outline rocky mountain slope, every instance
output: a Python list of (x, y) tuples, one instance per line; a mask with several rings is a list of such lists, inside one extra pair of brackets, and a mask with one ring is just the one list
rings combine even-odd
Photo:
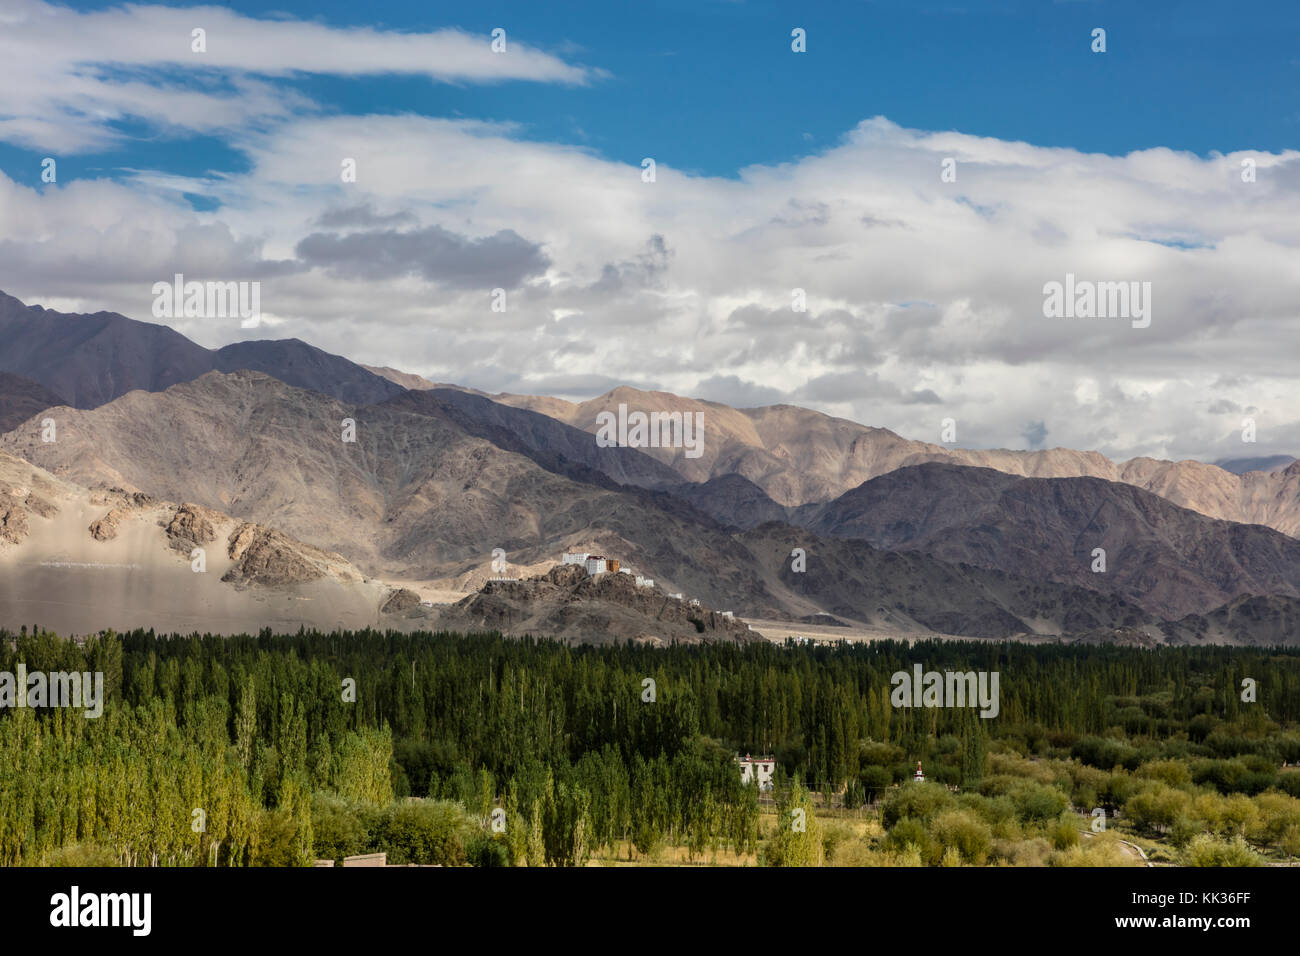
[[(1092, 478), (1022, 478), (987, 469), (929, 464), (900, 469), (869, 481), (807, 517), (810, 529), (829, 536), (861, 539), (881, 548), (918, 550), (947, 560), (1114, 593), (1165, 619), (1206, 612), (1242, 594), (1300, 596), (1300, 541), (1267, 528), (1213, 520), (1129, 485)], [(1105, 550), (1105, 572), (1093, 571), (1095, 548)]]
[(743, 409), (661, 393), (622, 387), (580, 404), (549, 398), (506, 394), (490, 396), (496, 402), (532, 409), (593, 433), (597, 430), (597, 414), (625, 405), (628, 410), (701, 412), (704, 417), (703, 455), (695, 459), (686, 458), (682, 449), (641, 449), (670, 466), (691, 483), (735, 475), (749, 480), (777, 505), (789, 508), (829, 501), (867, 481), (903, 467), (932, 462), (983, 467), (1022, 477), (1054, 478), (1091, 477), (1133, 485), (1207, 516), (1242, 523), (1263, 524), (1289, 535), (1300, 535), (1300, 463), (1276, 470), (1234, 473), (1217, 466), (1192, 460), (1173, 462), (1140, 457), (1116, 463), (1097, 452), (1057, 448), (1043, 451), (975, 450), (905, 439), (887, 429), (871, 427), (787, 404)]
[[(1080, 587), (1040, 581), (999, 571), (939, 560), (927, 554), (878, 550), (860, 541), (823, 538), (787, 525), (770, 523), (739, 536), (764, 571), (764, 579), (787, 607), (808, 616), (820, 612), (846, 620), (901, 632), (926, 632), (1000, 638), (1040, 634), (1058, 634), (1098, 627), (1136, 627), (1154, 623), (1157, 619), (1125, 599)], [(804, 552), (805, 570), (797, 570), (792, 555), (796, 547)]]
[(1159, 628), (1166, 641), (1174, 643), (1245, 644), (1255, 646), (1295, 645), (1300, 634), (1300, 600), (1292, 597), (1264, 596), (1242, 596), (1205, 614), (1190, 615), (1177, 621), (1163, 624)]

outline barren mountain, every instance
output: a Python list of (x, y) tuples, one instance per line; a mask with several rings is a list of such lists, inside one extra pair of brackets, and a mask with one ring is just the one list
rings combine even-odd
[[(589, 433), (596, 431), (599, 412), (638, 411), (700, 412), (704, 425), (703, 454), (688, 458), (684, 448), (647, 448), (640, 450), (692, 483), (733, 475), (749, 480), (783, 509), (827, 502), (870, 479), (902, 467), (933, 461), (984, 467), (1023, 477), (1094, 477), (1134, 485), (1206, 515), (1236, 522), (1263, 524), (1290, 535), (1300, 535), (1300, 463), (1280, 468), (1281, 456), (1266, 460), (1243, 459), (1226, 462), (1232, 470), (1194, 461), (1170, 462), (1141, 458), (1116, 463), (1097, 453), (1057, 448), (1041, 451), (973, 450), (905, 439), (889, 431), (787, 405), (744, 409), (657, 392), (622, 387), (579, 404), (548, 397), (503, 394), (491, 397), (495, 403), (533, 411)], [(372, 404), (400, 395), (405, 389), (454, 391), (486, 398), (476, 390), (434, 385), (421, 377), (388, 368), (369, 369), (296, 340), (239, 342), (216, 351), (206, 350), (165, 326), (131, 320), (115, 313), (67, 314), (31, 307), (0, 292), (0, 334), (7, 345), (0, 353), (0, 369), (25, 377), (64, 397), (75, 408), (93, 408), (135, 389), (159, 391), (212, 371), (254, 370), (353, 404)], [(666, 487), (663, 477), (642, 471), (610, 476), (616, 481)]]
[(548, 471), (581, 481), (613, 488), (624, 485), (648, 488), (674, 488), (682, 484), (682, 479), (673, 469), (637, 449), (599, 446), (588, 433), (537, 412), (500, 404), (466, 391), (431, 387), (427, 390), (406, 392), (386, 403), (387, 408), (401, 409), (450, 421), (469, 434), (489, 441), (500, 449), (524, 455)]
[(0, 292), (0, 369), (32, 380), (60, 395), (75, 408), (94, 408), (136, 389), (159, 391), (216, 370), (256, 369), (295, 386), (312, 389), (347, 401), (369, 403), (400, 394), (403, 388), (356, 364), (296, 340), (238, 342), (216, 351), (205, 349), (166, 326), (129, 319), (117, 313), (69, 314), (27, 305)]
[(753, 482), (737, 474), (730, 474), (712, 478), (704, 483), (679, 485), (672, 493), (721, 523), (733, 527), (746, 530), (773, 521), (782, 522), (789, 521), (799, 510), (778, 505)]
[[(451, 576), (485, 560), (500, 546), (523, 564), (551, 557), (578, 541), (594, 544), (667, 582), (696, 581), (699, 598), (718, 602), (734, 589), (753, 596), (762, 593), (740, 547), (722, 529), (678, 499), (634, 489), (625, 492), (602, 473), (588, 469), (590, 483), (565, 475), (583, 472), (572, 461), (555, 461), (551, 472), (525, 454), (500, 448), (466, 429), (493, 432), (492, 420), (468, 421), (466, 411), (415, 392), (400, 402), (355, 408), (248, 371), (226, 375), (213, 373), (160, 393), (133, 392), (96, 410), (55, 409), (60, 440), (44, 444), (32, 422), (0, 437), (0, 447), (86, 485), (119, 486), (163, 498), (189, 500), (273, 527), (348, 557), (369, 572), (413, 579)], [(637, 455), (628, 449), (599, 449), (583, 440), (578, 450), (617, 458)], [(342, 421), (356, 422), (356, 442), (343, 442)], [(537, 415), (537, 424), (551, 431), (564, 427)], [(512, 418), (526, 413), (503, 408)]]
[[(622, 387), (580, 404), (547, 397), (504, 394), (491, 397), (494, 403), (536, 412), (591, 434), (596, 431), (599, 412), (676, 411), (701, 414), (705, 428), (702, 455), (688, 458), (684, 448), (645, 448), (640, 450), (694, 484), (735, 474), (753, 483), (779, 507), (791, 508), (828, 502), (863, 482), (902, 467), (931, 461), (986, 467), (1021, 477), (1094, 477), (1134, 485), (1206, 515), (1236, 522), (1263, 524), (1290, 535), (1300, 535), (1300, 463), (1279, 469), (1280, 459), (1227, 461), (1232, 470), (1194, 461), (1166, 462), (1143, 457), (1115, 463), (1098, 453), (1057, 448), (1043, 451), (973, 450), (904, 439), (895, 433), (789, 405), (744, 409), (657, 392)], [(0, 334), (7, 345), (0, 353), (0, 369), (28, 378), (64, 397), (75, 408), (93, 408), (135, 389), (159, 391), (212, 371), (254, 370), (353, 404), (372, 404), (401, 395), (404, 389), (454, 391), (483, 398), (483, 393), (457, 386), (438, 386), (420, 377), (385, 367), (369, 369), (296, 340), (240, 342), (216, 351), (206, 350), (165, 326), (131, 320), (114, 313), (66, 314), (30, 307), (0, 292)], [(609, 475), (614, 481), (666, 488), (664, 476), (641, 469)], [(730, 523), (725, 502), (714, 496), (710, 511)], [(597, 469), (619, 459), (605, 455)], [(754, 518), (736, 514), (752, 526)]]
[[(1166, 619), (1207, 612), (1242, 594), (1300, 595), (1300, 541), (1267, 528), (1213, 520), (1132, 486), (1093, 478), (1021, 478), (988, 469), (928, 464), (900, 469), (866, 483), (819, 510), (809, 522), (810, 529), (827, 535), (865, 540), (880, 548), (919, 550), (949, 561), (1005, 570), (1016, 575), (1047, 579), (1116, 594)], [(1092, 571), (1096, 547), (1105, 550), (1105, 572)]]
[(228, 372), (244, 370), (261, 372), (292, 386), (312, 390), (351, 403), (367, 404), (381, 401), (402, 393), (403, 388), (342, 357), (330, 354), (296, 339), (247, 341), (231, 344), (213, 352), (213, 370)]
[[(498, 546), (518, 565), (556, 559), (563, 549), (600, 550), (655, 578), (662, 588), (744, 616), (795, 617), (827, 613), (898, 624), (913, 632), (941, 624), (949, 633), (1012, 634), (1131, 620), (1137, 610), (1084, 589), (1021, 581), (977, 569), (955, 568), (921, 554), (887, 559), (866, 545), (821, 541), (807, 531), (786, 530), (818, 554), (830, 548), (848, 554), (845, 566), (872, 569), (836, 584), (827, 563), (820, 574), (785, 581), (763, 534), (740, 538), (672, 494), (616, 485), (602, 472), (560, 456), (550, 462), (540, 450), (563, 425), (516, 409), (501, 409), (479, 400), (449, 402), (435, 392), (413, 393), (380, 405), (355, 408), (252, 372), (208, 375), (160, 393), (134, 392), (93, 411), (61, 409), (59, 441), (44, 444), (28, 425), (0, 438), (0, 447), (30, 457), (57, 474), (85, 484), (113, 485), (167, 500), (185, 500), (273, 528), (346, 556), (369, 574), (410, 581), (454, 577), (484, 563)], [(524, 439), (502, 424), (525, 420), (541, 430)], [(356, 443), (342, 441), (340, 424), (347, 417), (356, 422)], [(579, 457), (598, 451), (584, 440), (573, 447)], [(598, 449), (600, 453), (635, 455), (630, 449)], [(479, 433), (523, 450), (502, 449)]]
[(1263, 524), (1289, 535), (1300, 535), (1300, 463), (1274, 472), (1253, 471), (1239, 475), (1200, 461), (1171, 462), (1142, 457), (1116, 463), (1097, 452), (1058, 448), (1040, 451), (974, 450), (905, 439), (886, 429), (866, 426), (787, 404), (743, 409), (661, 393), (622, 387), (579, 405), (554, 399), (506, 394), (491, 396), (495, 402), (533, 409), (594, 434), (597, 414), (625, 405), (629, 411), (675, 411), (703, 413), (703, 455), (686, 459), (683, 449), (645, 448), (641, 451), (669, 465), (690, 482), (703, 482), (734, 473), (755, 484), (778, 505), (789, 508), (827, 502), (873, 478), (901, 468), (933, 461), (989, 468), (1016, 476), (1047, 478), (1092, 477), (1133, 485), (1207, 516), (1242, 523)]
[[(762, 567), (769, 586), (789, 606), (903, 632), (935, 631), (940, 633), (1002, 638), (1020, 635), (1053, 634), (1099, 627), (1144, 626), (1156, 619), (1124, 599), (1079, 587), (1029, 579), (1000, 571), (939, 560), (922, 553), (878, 550), (861, 541), (826, 538), (782, 524), (769, 524), (739, 536)], [(806, 570), (797, 571), (791, 553), (797, 548), (804, 551)]]

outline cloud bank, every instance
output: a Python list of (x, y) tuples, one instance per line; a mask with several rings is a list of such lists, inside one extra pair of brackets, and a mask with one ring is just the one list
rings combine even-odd
[[(199, 129), (236, 126), (248, 171), (192, 179), (143, 169), (124, 181), (79, 180), (29, 188), (0, 173), (0, 289), (55, 308), (109, 308), (147, 319), (152, 283), (181, 272), (194, 279), (261, 279), (265, 336), (295, 336), (362, 361), (492, 390), (555, 392), (582, 399), (618, 381), (745, 405), (789, 401), (936, 442), (943, 418), (955, 418), (959, 445), (1025, 448), (1049, 442), (1122, 456), (1237, 458), (1300, 450), (1300, 409), (1292, 357), (1300, 351), (1300, 152), (1197, 156), (1156, 148), (1118, 157), (899, 126), (883, 117), (866, 118), (833, 146), (786, 164), (752, 166), (725, 180), (677, 170), (667, 143), (649, 183), (640, 169), (567, 144), (527, 141), (511, 125), (411, 115), (326, 115), (282, 92), (274, 77), (295, 71), (421, 70), (435, 80), (584, 83), (596, 74), (539, 53), (512, 59), (455, 30), (417, 36), (250, 20), (216, 8), (127, 7), (90, 15), (20, 0), (0, 36), (0, 87), (22, 56), (49, 83), (37, 105), (0, 102), (0, 139), (72, 148), (119, 134), (93, 108)], [(1138, 329), (1123, 319), (1045, 318), (1043, 287), (1070, 274), (1096, 282), (1151, 282), (1152, 324)], [(126, 78), (132, 69), (178, 67), (186, 55), (190, 25), (206, 21), (223, 88), (186, 89)], [(178, 328), (208, 346), (249, 337), (233, 323), (188, 321)], [(1258, 444), (1240, 442), (1243, 415), (1257, 419)], [(54, 34), (61, 51), (50, 63), (34, 64)], [(506, 290), (506, 311), (493, 311), (493, 289)], [(196, 122), (190, 96), (214, 108)], [(221, 48), (220, 35), (262, 45)], [(203, 197), (213, 211), (197, 211), (182, 194)], [(340, 173), (354, 162), (355, 183)]]

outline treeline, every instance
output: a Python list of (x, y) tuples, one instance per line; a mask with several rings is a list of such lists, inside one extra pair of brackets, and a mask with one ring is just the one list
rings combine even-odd
[[(0, 711), (0, 864), (56, 862), (83, 846), (123, 864), (224, 865), (293, 864), (384, 848), (396, 862), (556, 865), (580, 863), (597, 851), (628, 843), (644, 854), (669, 843), (700, 857), (721, 847), (752, 854), (760, 843), (757, 793), (740, 784), (734, 753), (775, 753), (782, 782), (800, 779), (849, 807), (877, 798), (924, 761), (929, 778), (974, 791), (987, 776), (990, 753), (1037, 754), (1124, 773), (1161, 759), (1184, 762), (1192, 785), (1251, 795), (1292, 784), (1280, 765), (1300, 761), (1300, 652), (1235, 648), (1139, 649), (965, 642), (883, 643), (836, 648), (720, 645), (579, 647), (487, 636), (360, 633), (167, 637), (139, 632), (74, 643), (44, 632), (0, 636), (0, 671), (97, 671), (105, 674), (105, 716), (87, 720), (77, 710)], [(985, 721), (968, 709), (892, 707), (890, 676), (917, 663), (929, 670), (999, 671), (1000, 715)], [(1257, 700), (1242, 701), (1244, 678), (1255, 681)]]

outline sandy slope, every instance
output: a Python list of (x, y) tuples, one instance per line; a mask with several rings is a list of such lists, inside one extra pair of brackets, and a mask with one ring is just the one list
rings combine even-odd
[[(206, 571), (193, 572), (188, 552), (173, 547), (165, 530), (178, 508), (158, 501), (134, 507), (119, 496), (90, 491), (51, 476), (21, 460), (0, 453), (0, 494), (22, 502), (35, 493), (49, 517), (24, 507), (26, 532), (21, 541), (0, 543), (0, 628), (17, 629), (20, 625), (40, 626), (65, 634), (152, 627), (157, 631), (254, 632), (264, 627), (295, 631), (300, 626), (358, 628), (379, 623), (378, 609), (390, 589), (378, 582), (368, 582), (344, 563), (326, 563), (320, 577), (275, 587), (237, 586), (221, 579), (239, 563), (230, 556), (227, 539), (245, 523), (219, 514), (214, 524), (215, 540), (205, 546)], [(97, 541), (88, 529), (116, 509), (115, 536)], [(316, 549), (305, 549), (293, 558), (316, 561)]]

